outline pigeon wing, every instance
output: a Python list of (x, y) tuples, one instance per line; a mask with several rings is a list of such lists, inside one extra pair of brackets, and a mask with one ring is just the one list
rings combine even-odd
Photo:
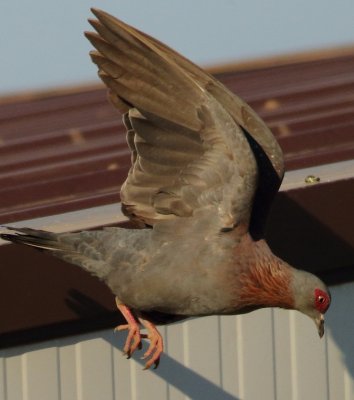
[(257, 163), (244, 131), (218, 98), (205, 88), (203, 75), (197, 80), (188, 61), (176, 62), (177, 53), (164, 51), (164, 47), (147, 36), (102, 11), (93, 10), (98, 20), (89, 21), (98, 33), (86, 33), (88, 38), (97, 50), (91, 53), (92, 60), (99, 66), (99, 75), (109, 89), (112, 102), (125, 114), (124, 118), (133, 163), (127, 178), (120, 192), (125, 213), (151, 226), (160, 221), (192, 216), (203, 211), (218, 215), (217, 223), (219, 229), (230, 228), (241, 223), (248, 224), (257, 183)]
[[(186, 72), (200, 85), (217, 99), (220, 103), (229, 113), (236, 122), (255, 140), (265, 153), (278, 177), (279, 183), (279, 187), (284, 175), (284, 163), (282, 151), (279, 145), (271, 131), (264, 122), (250, 106), (236, 94), (232, 92), (219, 81), (204, 70), (165, 44), (143, 32), (142, 32), (125, 24), (125, 28), (143, 42), (148, 44), (152, 48), (162, 57), (177, 64), (182, 69)], [(113, 17), (105, 13), (100, 13), (101, 17), (107, 24), (112, 23)]]

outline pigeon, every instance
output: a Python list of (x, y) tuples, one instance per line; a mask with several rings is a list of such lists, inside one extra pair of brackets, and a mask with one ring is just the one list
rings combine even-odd
[(279, 188), (284, 174), (284, 163), (281, 149), (273, 135), (259, 116), (241, 99), (212, 76), (161, 42), (98, 9), (91, 9), (96, 18), (88, 20), (96, 32), (85, 32), (86, 37), (96, 49), (89, 54), (97, 66), (99, 76), (107, 87), (110, 101), (123, 115), (131, 157), (131, 167), (120, 193), (123, 213), (137, 225), (139, 229), (111, 227), (90, 231), (55, 233), (27, 228), (4, 227), (0, 238), (13, 242), (34, 247), (82, 268), (105, 282), (114, 294), (117, 307), (127, 322), (115, 329), (129, 331), (123, 351), (129, 357), (142, 346), (142, 338), (148, 339), (149, 345), (143, 356), (146, 368), (158, 366), (163, 349), (163, 339), (155, 325), (167, 324), (193, 317), (242, 314), (266, 307), (276, 307), (299, 310), (315, 322), (320, 338), (324, 333), (324, 315), (330, 305), (331, 297), (326, 285), (315, 275), (295, 268), (273, 254), (264, 238), (266, 218), (273, 199)]

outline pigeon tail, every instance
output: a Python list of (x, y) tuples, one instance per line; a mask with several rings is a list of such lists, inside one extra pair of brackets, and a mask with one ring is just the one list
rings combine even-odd
[(27, 228), (21, 228), (5, 226), (0, 226), (0, 238), (18, 244), (22, 244), (50, 254), (67, 262), (77, 265), (99, 278), (104, 280), (110, 272), (111, 268), (109, 264), (105, 262), (103, 254), (95, 249), (94, 244), (92, 247), (92, 241), (97, 235), (97, 231), (90, 232), (68, 233), (55, 233), (42, 230)]
[(14, 243), (27, 245), (38, 249), (44, 251), (68, 251), (73, 250), (66, 244), (58, 241), (58, 235), (54, 233), (45, 231), (28, 228), (18, 228), (6, 226), (2, 226), (0, 228), (10, 232), (0, 233), (0, 238)]

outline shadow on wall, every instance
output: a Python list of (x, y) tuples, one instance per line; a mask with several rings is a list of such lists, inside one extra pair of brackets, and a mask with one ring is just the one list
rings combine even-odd
[[(201, 375), (195, 372), (179, 362), (170, 357), (165, 353), (163, 353), (161, 363), (162, 365), (157, 369), (152, 369), (143, 372), (144, 374), (153, 373), (162, 378), (168, 384), (173, 386), (186, 396), (194, 400), (242, 400), (227, 392), (220, 387)], [(86, 339), (103, 339), (121, 353), (125, 343), (126, 335), (122, 334), (120, 335), (114, 334), (112, 329), (111, 333), (102, 335), (101, 331), (89, 334), (84, 338), (71, 337), (60, 339), (60, 346), (64, 346), (76, 344)], [(2, 351), (2, 357), (10, 357), (22, 355), (32, 350), (40, 350), (55, 347), (52, 342), (37, 343), (39, 344), (30, 345), (31, 349), (15, 348), (8, 349)], [(145, 361), (141, 359), (141, 351), (138, 351), (131, 357), (144, 369)], [(123, 360), (123, 362), (133, 362), (130, 360)]]
[[(164, 353), (161, 359), (161, 366), (156, 369), (151, 369), (151, 371), (161, 378), (167, 383), (173, 386), (187, 396), (194, 400), (242, 400), (227, 392), (217, 385), (187, 367)], [(120, 352), (124, 345), (126, 337), (125, 335), (110, 335), (109, 337), (105, 336), (105, 340), (110, 343), (112, 347), (117, 348)], [(141, 354), (138, 350), (132, 357), (143, 368), (145, 364), (145, 361), (141, 359)]]
[[(216, 384), (172, 358), (168, 354), (164, 353), (161, 361), (161, 365), (158, 369), (142, 372), (144, 374), (155, 374), (168, 384), (193, 400), (212, 400), (216, 399), (225, 400), (242, 400), (231, 394)], [(330, 334), (333, 338), (338, 347), (349, 372), (354, 380), (354, 348), (352, 344), (352, 339), (354, 336), (354, 320), (352, 317), (352, 306), (354, 302), (353, 282), (349, 284), (339, 285), (334, 288), (333, 305), (326, 319), (327, 330), (326, 335)], [(102, 339), (115, 349), (121, 353), (126, 338), (126, 334), (114, 334), (112, 329), (108, 332), (100, 331), (85, 335), (82, 337), (69, 337), (61, 339), (58, 343), (59, 346), (66, 346), (93, 339)], [(25, 349), (23, 347), (4, 350), (2, 356), (7, 357), (21, 355), (32, 350), (38, 350), (51, 348), (57, 345), (51, 341), (32, 345)], [(81, 296), (76, 296), (76, 310), (84, 315), (86, 307), (93, 301)], [(144, 369), (144, 360), (140, 359), (142, 352), (138, 350), (132, 358)], [(331, 353), (328, 357), (329, 367), (329, 374), (331, 374), (336, 367), (337, 363), (331, 363)], [(132, 361), (126, 360), (121, 361), (130, 365)], [(83, 302), (82, 307), (77, 304)]]
[[(162, 354), (162, 365), (157, 369), (150, 370), (169, 384), (173, 386), (187, 396), (194, 400), (206, 400), (210, 399), (231, 400), (241, 400), (225, 391), (220, 387), (215, 384), (164, 353)], [(67, 300), (67, 304), (82, 318), (92, 315), (92, 310), (96, 310), (99, 312), (108, 311), (103, 309), (101, 305), (94, 301), (94, 300), (75, 290), (70, 290), (70, 296)], [(121, 352), (124, 346), (126, 337), (126, 334), (116, 335), (105, 335), (104, 339), (113, 347), (118, 349)], [(145, 361), (141, 359), (141, 352), (137, 351), (132, 358), (144, 368)], [(122, 319), (119, 323), (126, 323)], [(97, 339), (101, 336), (97, 334)]]

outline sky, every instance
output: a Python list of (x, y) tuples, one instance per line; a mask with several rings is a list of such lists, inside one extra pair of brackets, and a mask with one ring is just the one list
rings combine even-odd
[(89, 59), (88, 54), (91, 47), (83, 35), (83, 30), (91, 30), (87, 20), (90, 15), (90, 7), (100, 8), (113, 14), (128, 23), (160, 39), (202, 66), (210, 66), (262, 57), (345, 45), (354, 44), (354, 0), (348, 0), (256, 0), (124, 0), (63, 0), (59, 1), (47, 0), (2, 0), (0, 7), (0, 96), (17, 92), (96, 82), (96, 69)]

